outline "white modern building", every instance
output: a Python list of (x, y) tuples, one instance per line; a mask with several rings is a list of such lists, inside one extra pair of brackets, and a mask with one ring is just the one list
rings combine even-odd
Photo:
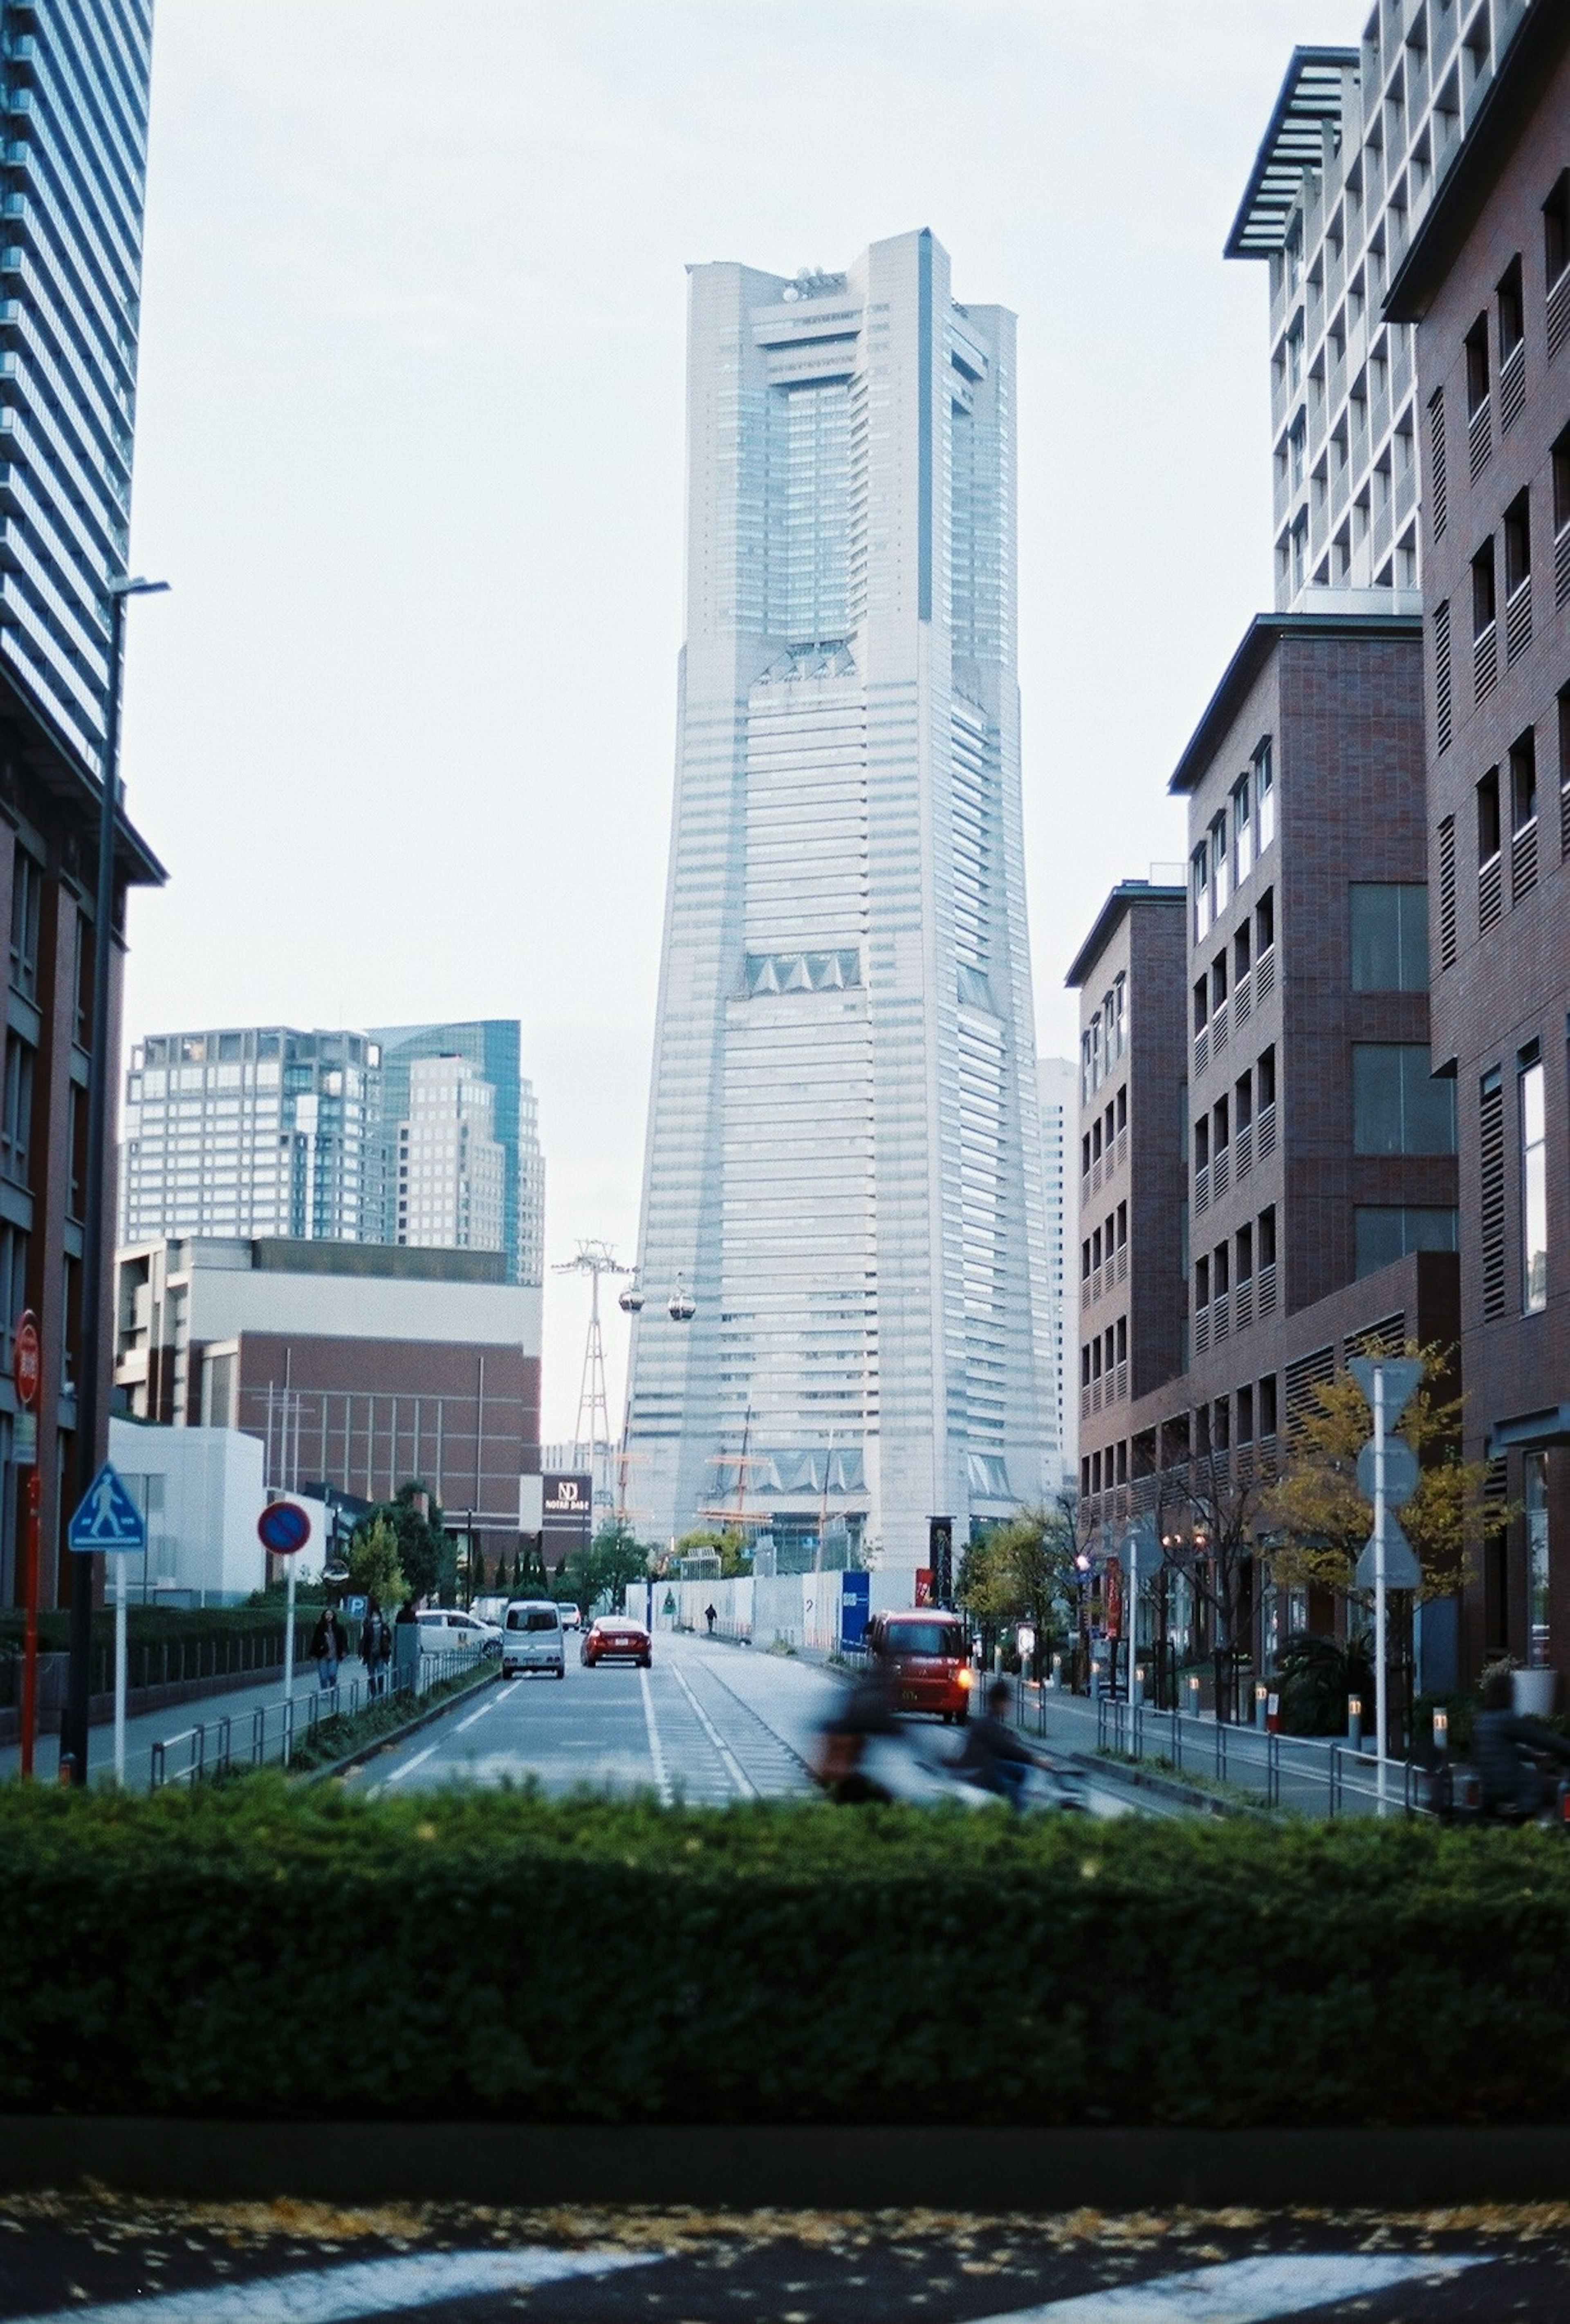
[(119, 1242), (128, 1246), (166, 1237), (282, 1237), (335, 1241), (359, 1240), (374, 1177), (379, 1047), (361, 1033), (268, 1028), (203, 1029), (150, 1037), (133, 1047), (121, 1125)]
[(681, 666), (674, 820), (642, 1204), (642, 1310), (634, 1325), (627, 1440), (642, 1527), (668, 1536), (718, 1507), (768, 1529), (781, 1572), (830, 1535), (893, 1567), (928, 1563), (929, 1518), (990, 1519), (1056, 1484), (1059, 1468), (1021, 846), (1015, 604), (1014, 321), (1005, 309), (956, 302), (943, 248), (924, 230), (873, 244), (843, 273), (778, 277), (725, 262), (689, 271), (687, 636)]
[(132, 1601), (197, 1606), (238, 1602), (265, 1584), (266, 1557), (255, 1528), (266, 1499), (263, 1479), (264, 1445), (259, 1437), (228, 1427), (171, 1427), (110, 1417), (108, 1455), (143, 1514), (148, 1535), (145, 1553), (130, 1560), (125, 1575)]
[(503, 1148), (494, 1136), (495, 1092), (461, 1056), (417, 1060), (411, 1066), (408, 1116), (398, 1127), (396, 1241), (404, 1246), (499, 1251), (503, 1249), (505, 1161)]
[[(1056, 1419), (1064, 1477), (1071, 1480), (1077, 1472), (1077, 1412), (1065, 1385), (1066, 1317), (1069, 1316), (1067, 1257), (1077, 1250), (1079, 1173), (1072, 1158), (1077, 1132), (1080, 1074), (1072, 1059), (1048, 1058), (1038, 1061), (1041, 1122), (1043, 1195), (1049, 1287)], [(1067, 1342), (1067, 1362), (1072, 1368), (1077, 1332)]]

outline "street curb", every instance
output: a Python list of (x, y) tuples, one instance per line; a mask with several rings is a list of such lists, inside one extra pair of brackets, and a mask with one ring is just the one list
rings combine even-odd
[(1147, 1771), (1142, 1766), (1112, 1759), (1094, 1752), (1067, 1751), (1062, 1755), (1104, 1781), (1150, 1791), (1154, 1794), (1224, 1819), (1240, 1816), (1254, 1820), (1273, 1821), (1270, 1812), (1243, 1801), (1236, 1801), (1186, 1784), (1175, 1777)]
[(1373, 2209), (1562, 2200), (1570, 2178), (1570, 2130), (1561, 2126), (1313, 2130), (1045, 2129), (981, 2126), (644, 2126), (330, 2121), (247, 2123), (152, 2118), (0, 2117), (0, 2191), (101, 2188), (129, 2194), (207, 2200), (416, 2200), (496, 2204), (651, 2204), (855, 2209), (936, 2205), (945, 2210), (1057, 2212), (1084, 2205), (1114, 2211), (1179, 2205)]
[(322, 1767), (308, 1770), (302, 1780), (308, 1784), (324, 1781), (347, 1773), (413, 1734), (459, 1704), (467, 1694), (500, 1679), (499, 1668), (483, 1674), (472, 1684), (427, 1708), (402, 1725), (380, 1734), (344, 1757)]

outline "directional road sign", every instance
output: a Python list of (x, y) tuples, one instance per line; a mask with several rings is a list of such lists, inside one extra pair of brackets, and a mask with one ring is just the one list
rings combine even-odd
[[(1386, 1514), (1385, 1581), (1387, 1589), (1415, 1590), (1420, 1586), (1422, 1577), (1419, 1563), (1394, 1517)], [(1355, 1574), (1356, 1586), (1362, 1591), (1372, 1591), (1376, 1585), (1376, 1541), (1371, 1536), (1359, 1556)]]
[(1348, 1368), (1372, 1411), (1375, 1392), (1374, 1377), (1376, 1370), (1383, 1373), (1383, 1409), (1386, 1430), (1393, 1430), (1405, 1406), (1421, 1381), (1424, 1369), (1422, 1359), (1408, 1358), (1363, 1357), (1352, 1360)]
[[(1398, 1508), (1410, 1500), (1418, 1488), (1420, 1471), (1417, 1456), (1405, 1437), (1387, 1436), (1385, 1446), (1384, 1474), (1385, 1499), (1389, 1508)], [(1374, 1446), (1371, 1440), (1362, 1444), (1358, 1456), (1356, 1474), (1359, 1491), (1371, 1503), (1376, 1490)]]
[(112, 1463), (104, 1462), (71, 1520), (67, 1536), (69, 1550), (78, 1553), (142, 1553), (146, 1547), (145, 1519)]
[(291, 1557), (303, 1548), (310, 1537), (311, 1523), (309, 1512), (298, 1504), (288, 1500), (275, 1500), (263, 1508), (257, 1520), (257, 1533), (264, 1547), (274, 1555)]
[(41, 1344), (35, 1319), (32, 1311), (27, 1309), (19, 1319), (14, 1336), (13, 1377), (18, 1400), (24, 1408), (30, 1409), (36, 1404), (42, 1374)]

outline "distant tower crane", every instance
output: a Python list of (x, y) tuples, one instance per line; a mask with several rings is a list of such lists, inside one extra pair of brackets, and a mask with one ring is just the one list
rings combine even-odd
[[(574, 1259), (555, 1265), (553, 1272), (587, 1274), (592, 1278), (591, 1307), (581, 1379), (575, 1434), (575, 1459), (587, 1467), (593, 1481), (593, 1499), (596, 1508), (609, 1508), (614, 1499), (613, 1471), (614, 1450), (610, 1436), (608, 1402), (599, 1303), (599, 1283), (602, 1276), (633, 1277), (637, 1270), (616, 1260), (612, 1245), (598, 1240), (580, 1240)], [(623, 1293), (621, 1305), (628, 1306), (627, 1294)]]

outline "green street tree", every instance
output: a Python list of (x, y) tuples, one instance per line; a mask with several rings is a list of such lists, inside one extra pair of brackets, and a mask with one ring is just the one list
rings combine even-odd
[(349, 1589), (359, 1595), (374, 1596), (389, 1616), (408, 1594), (408, 1587), (399, 1562), (399, 1542), (396, 1529), (385, 1513), (377, 1512), (359, 1525), (352, 1536), (347, 1561), (350, 1577)]
[(956, 1600), (976, 1623), (988, 1647), (997, 1629), (1027, 1621), (1036, 1633), (1035, 1672), (1039, 1675), (1051, 1636), (1070, 1625), (1076, 1595), (1078, 1530), (1073, 1502), (1062, 1498), (1047, 1504), (1021, 1508), (1011, 1518), (993, 1527), (963, 1551), (956, 1591)]

